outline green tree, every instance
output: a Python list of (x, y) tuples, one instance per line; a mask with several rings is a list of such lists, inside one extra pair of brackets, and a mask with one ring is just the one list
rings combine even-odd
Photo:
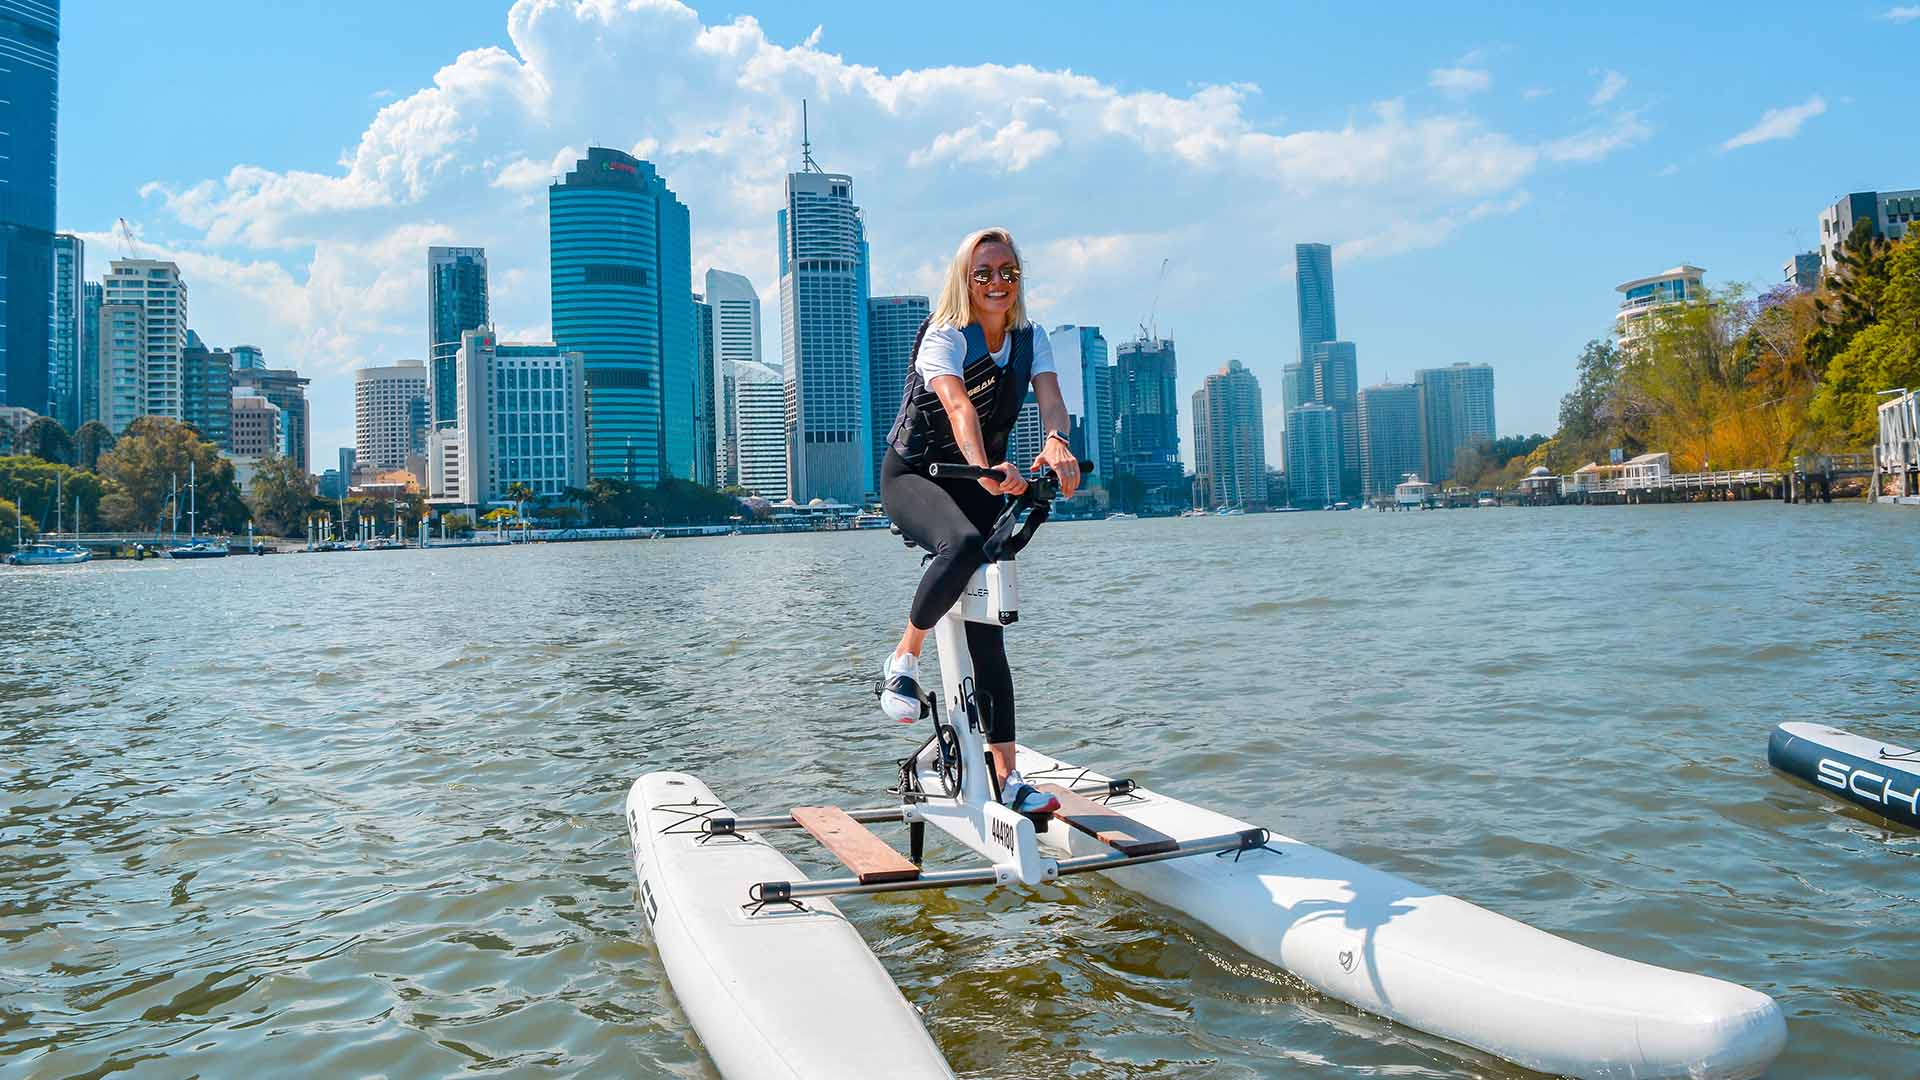
[(65, 465), (74, 463), (74, 445), (71, 436), (58, 422), (48, 417), (41, 416), (34, 419), (18, 432), (14, 439), (14, 453), (34, 456), (48, 462)]
[(37, 536), (39, 530), (37, 524), (29, 517), (23, 518), (18, 507), (14, 502), (0, 497), (0, 552), (9, 552), (15, 549), (17, 535), (25, 537)]
[(1813, 303), (1818, 323), (1808, 332), (1804, 342), (1807, 361), (1816, 373), (1824, 373), (1828, 365), (1847, 349), (1853, 337), (1878, 321), (1882, 299), (1891, 277), (1891, 245), (1877, 233), (1875, 220), (1865, 216), (1857, 220), (1849, 234), (1835, 250), (1836, 270), (1824, 278)]
[(1637, 442), (1625, 428), (1621, 386), (1622, 356), (1611, 340), (1595, 339), (1585, 345), (1576, 363), (1575, 388), (1562, 398), (1559, 415), (1560, 428), (1556, 436), (1570, 457), (1598, 458), (1610, 446), (1628, 446)]
[(20, 507), (47, 527), (58, 521), (64, 530), (75, 530), (75, 506), (78, 499), (80, 521), (90, 529), (98, 522), (101, 502), (108, 488), (100, 477), (70, 466), (52, 463), (29, 455), (0, 456), (0, 492), (5, 492)]
[(311, 477), (291, 459), (277, 454), (261, 459), (256, 469), (248, 502), (258, 527), (282, 536), (293, 536), (304, 527), (304, 519), (314, 502), (315, 490)]
[(186, 488), (190, 475), (198, 477), (194, 501), (199, 513), (200, 532), (234, 531), (244, 528), (248, 512), (235, 483), (232, 466), (213, 444), (199, 437), (186, 425), (168, 418), (148, 416), (134, 419), (112, 450), (99, 459), (99, 474), (109, 482), (109, 495), (103, 500), (102, 513), (111, 523), (133, 531), (157, 528), (176, 481), (180, 487), (179, 504), (183, 518), (189, 505)]
[(1136, 512), (1144, 505), (1147, 493), (1146, 484), (1130, 471), (1120, 470), (1112, 474), (1108, 479), (1107, 488), (1110, 502), (1117, 511)]
[(1877, 409), (1880, 391), (1899, 388), (1920, 389), (1920, 230), (1914, 230), (1889, 250), (1884, 261), (1885, 281), (1874, 287), (1876, 320), (1855, 333), (1826, 369), (1825, 378), (1810, 407), (1813, 418), (1827, 432), (1855, 447), (1872, 442), (1877, 436)]
[(514, 481), (507, 486), (505, 494), (508, 499), (513, 501), (516, 514), (520, 517), (525, 518), (525, 503), (535, 498), (535, 491), (530, 485), (521, 481)]
[(447, 534), (456, 536), (470, 531), (475, 526), (472, 517), (464, 513), (452, 513), (443, 517), (442, 525)]
[(112, 449), (116, 440), (110, 429), (98, 420), (88, 420), (74, 432), (75, 464), (89, 471), (97, 470), (99, 457)]

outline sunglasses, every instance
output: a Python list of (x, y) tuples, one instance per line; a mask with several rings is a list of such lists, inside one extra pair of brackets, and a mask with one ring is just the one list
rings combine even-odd
[[(1009, 284), (1017, 284), (1021, 278), (1021, 270), (1015, 266), (1004, 266), (997, 269), (997, 277), (1003, 282)], [(972, 270), (969, 275), (974, 283), (987, 284), (992, 282), (996, 275), (996, 270), (992, 268), (980, 267)]]

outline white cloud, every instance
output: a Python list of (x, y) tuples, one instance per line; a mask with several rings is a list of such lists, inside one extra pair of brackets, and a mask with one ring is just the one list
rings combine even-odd
[(1447, 95), (1460, 98), (1489, 89), (1493, 79), (1487, 70), (1465, 67), (1436, 68), (1430, 73), (1429, 85)]
[[(773, 224), (785, 173), (798, 165), (801, 98), (808, 99), (815, 157), (830, 171), (852, 173), (873, 248), (875, 293), (932, 289), (957, 237), (987, 222), (1012, 227), (1028, 245), (1037, 318), (1130, 327), (1146, 314), (1162, 257), (1176, 260), (1158, 310), (1160, 326), (1209, 327), (1225, 356), (1235, 332), (1207, 316), (1222, 303), (1269, 303), (1276, 251), (1300, 239), (1329, 240), (1353, 258), (1434, 244), (1485, 215), (1510, 211), (1543, 161), (1587, 162), (1641, 135), (1616, 126), (1539, 143), (1504, 133), (1461, 111), (1434, 114), (1386, 100), (1335, 127), (1289, 128), (1254, 119), (1247, 106), (1259, 87), (1214, 85), (1176, 93), (1124, 90), (1083, 73), (994, 64), (885, 71), (823, 50), (820, 30), (795, 45), (772, 41), (751, 17), (711, 26), (675, 0), (583, 3), (519, 0), (506, 17), (511, 48), (471, 49), (381, 107), (333, 171), (300, 171), (247, 162), (193, 184), (150, 183), (142, 192), (160, 202), (148, 222), (190, 278), (193, 324), (211, 342), (255, 341), (271, 359), (315, 375), (315, 454), (350, 438), (350, 367), (420, 355), (424, 333), (424, 247), (438, 242), (487, 248), (496, 324), (517, 333), (547, 333), (545, 186), (592, 143), (625, 147), (655, 163), (692, 213), (695, 279), (713, 265), (746, 273), (768, 298), (776, 288)], [(1485, 89), (1491, 77), (1461, 61), (1459, 87)]]
[(1897, 22), (1906, 22), (1920, 19), (1920, 6), (1899, 6), (1890, 9), (1881, 16), (1885, 20)]
[(1825, 101), (1817, 95), (1804, 103), (1794, 106), (1767, 110), (1753, 126), (1725, 141), (1720, 148), (1725, 151), (1768, 141), (1794, 138), (1806, 121), (1822, 114), (1828, 109)]
[(1553, 92), (1550, 88), (1536, 86), (1527, 88), (1523, 91), (1522, 95), (1525, 100), (1534, 100), (1548, 96)]
[(1600, 83), (1589, 99), (1589, 103), (1596, 107), (1609, 103), (1627, 87), (1628, 79), (1616, 70), (1606, 70)]
[(1563, 162), (1597, 162), (1618, 150), (1642, 141), (1652, 134), (1652, 127), (1642, 120), (1638, 111), (1621, 112), (1607, 122), (1548, 142), (1542, 149), (1547, 159)]

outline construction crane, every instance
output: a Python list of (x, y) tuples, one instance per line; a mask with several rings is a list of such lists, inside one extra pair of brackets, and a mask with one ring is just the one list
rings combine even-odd
[(1164, 282), (1170, 262), (1170, 258), (1164, 258), (1159, 272), (1153, 297), (1150, 307), (1148, 320), (1139, 326), (1141, 332), (1142, 340), (1157, 340), (1157, 324), (1156, 319), (1158, 299), (1164, 286)]
[(123, 258), (138, 258), (139, 246), (129, 223), (124, 217), (117, 218), (116, 233), (119, 238)]

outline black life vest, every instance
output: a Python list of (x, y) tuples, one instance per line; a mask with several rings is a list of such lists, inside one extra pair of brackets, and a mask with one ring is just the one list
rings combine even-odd
[[(978, 415), (989, 464), (1004, 462), (1008, 441), (1030, 387), (1033, 325), (1009, 331), (1012, 349), (1005, 368), (996, 365), (978, 323), (961, 328), (967, 347), (962, 366), (962, 381)], [(963, 461), (950, 421), (937, 394), (926, 385), (915, 362), (910, 362), (900, 407), (888, 437), (889, 444), (909, 465)], [(915, 336), (911, 355), (916, 362), (919, 349), (932, 323), (924, 320)]]

